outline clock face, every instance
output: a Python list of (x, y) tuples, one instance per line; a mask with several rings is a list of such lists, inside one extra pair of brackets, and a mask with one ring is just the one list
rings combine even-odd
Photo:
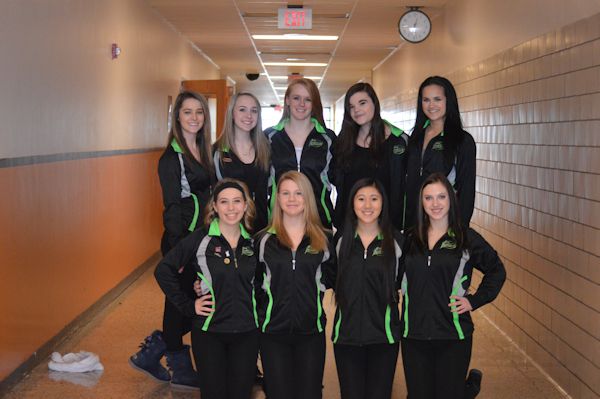
[(424, 12), (417, 10), (410, 10), (401, 17), (398, 24), (398, 29), (401, 36), (410, 43), (418, 43), (424, 41), (428, 36), (431, 30), (431, 22), (428, 16)]

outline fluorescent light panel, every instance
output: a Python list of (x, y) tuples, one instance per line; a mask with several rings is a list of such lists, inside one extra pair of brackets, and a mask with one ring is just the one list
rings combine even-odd
[[(274, 76), (269, 76), (270, 79), (275, 80), (287, 80), (289, 76), (285, 75), (276, 75)], [(323, 78), (320, 76), (302, 76), (305, 78), (313, 80), (320, 80)]]
[(296, 40), (319, 41), (334, 41), (338, 40), (339, 36), (319, 35), (294, 34), (283, 34), (281, 35), (252, 35), (252, 38), (256, 40)]
[(328, 65), (327, 63), (309, 62), (264, 62), (265, 67), (266, 66), (307, 66), (320, 67), (324, 67)]

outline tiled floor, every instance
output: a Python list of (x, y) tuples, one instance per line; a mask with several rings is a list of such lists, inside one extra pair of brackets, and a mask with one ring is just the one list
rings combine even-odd
[[(163, 297), (153, 278), (152, 270), (148, 270), (114, 302), (100, 313), (93, 322), (83, 328), (57, 350), (62, 353), (84, 350), (98, 353), (105, 369), (102, 373), (71, 375), (53, 374), (48, 371), (46, 364), (41, 364), (5, 397), (12, 399), (37, 398), (51, 399), (97, 398), (200, 398), (199, 393), (180, 392), (172, 391), (168, 384), (159, 384), (131, 368), (127, 362), (128, 357), (137, 350), (137, 346), (147, 334), (161, 325), (162, 305)], [(484, 399), (489, 398), (497, 399), (528, 398), (560, 399), (565, 397), (501, 334), (483, 317), (475, 313), (474, 317), (477, 328), (475, 335), (472, 366), (484, 371), (483, 388), (478, 398)], [(340, 395), (331, 345), (328, 341), (323, 395), (325, 399), (339, 399)], [(393, 398), (406, 398), (401, 360), (399, 358), (394, 387)], [(324, 300), (330, 321), (332, 311), (331, 300), (329, 296)], [(264, 393), (257, 387), (252, 399), (264, 399)]]

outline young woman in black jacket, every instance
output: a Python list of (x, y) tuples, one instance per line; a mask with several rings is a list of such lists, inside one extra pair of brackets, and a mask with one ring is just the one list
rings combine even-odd
[[(401, 289), (403, 294), (402, 315), (402, 339), (401, 344), (404, 369), (409, 399), (434, 399), (438, 398), (459, 399), (474, 397), (478, 392), (465, 392), (465, 380), (471, 357), (473, 326), (470, 313), (496, 298), (505, 280), (505, 269), (495, 250), (475, 231), (464, 226), (460, 219), (458, 201), (449, 180), (442, 173), (434, 173), (425, 180), (420, 191), (416, 228), (408, 237), (401, 266)], [(475, 292), (469, 292), (473, 268), (483, 273), (484, 277)]]
[(256, 211), (256, 216), (253, 227), (253, 232), (261, 230), (268, 224), (268, 198), (267, 191), (270, 161), (270, 152), (268, 140), (262, 132), (261, 123), (261, 107), (257, 98), (249, 93), (238, 93), (231, 98), (226, 112), (224, 126), (222, 133), (214, 146), (213, 155), (216, 177), (218, 181), (224, 178), (234, 178), (245, 182), (255, 203)]
[(326, 128), (323, 117), (323, 109), (318, 88), (313, 80), (302, 78), (291, 81), (285, 94), (285, 102), (283, 116), (279, 123), (265, 131), (271, 146), (271, 172), (269, 180), (272, 201), (274, 201), (276, 190), (276, 183), (284, 172), (294, 170), (305, 174), (311, 183), (317, 202), (318, 212), (324, 227), (330, 228), (332, 224), (333, 210), (330, 196), (332, 189), (332, 171), (333, 145), (336, 137), (334, 132)]
[(473, 211), (475, 195), (476, 161), (476, 147), (473, 137), (467, 132), (463, 130), (457, 97), (454, 87), (448, 79), (438, 76), (433, 76), (424, 80), (419, 89), (417, 104), (417, 115), (415, 125), (409, 141), (407, 167), (407, 191), (406, 228), (413, 226), (417, 223), (416, 215), (418, 211), (419, 191), (424, 180), (432, 173), (439, 172), (445, 175), (450, 182), (458, 198), (458, 205), (463, 225), (468, 228)]
[(381, 182), (385, 190), (390, 203), (390, 217), (395, 228), (403, 231), (404, 223), (405, 183), (406, 167), (406, 149), (408, 141), (408, 135), (387, 121), (381, 118), (379, 101), (373, 87), (367, 83), (357, 83), (349, 88), (345, 96), (344, 105), (344, 117), (341, 130), (335, 144), (334, 152), (335, 156), (334, 177), (337, 193), (334, 223), (338, 229), (342, 227), (350, 197), (349, 194), (355, 182), (363, 178), (375, 178)]
[(260, 348), (268, 399), (318, 399), (322, 397), (322, 383), (325, 355), (325, 344), (324, 331), (326, 321), (322, 303), (324, 291), (331, 286), (331, 267), (332, 257), (327, 236), (321, 225), (311, 185), (305, 175), (295, 171), (283, 173), (278, 183), (272, 221), (268, 228), (257, 236), (255, 244), (259, 259), (257, 275), (257, 296), (259, 324), (262, 333)]
[[(257, 262), (251, 237), (246, 227), (251, 225), (254, 213), (254, 206), (245, 184), (233, 179), (224, 179), (216, 183), (205, 220), (205, 228), (196, 231), (182, 241), (163, 258), (156, 268), (155, 277), (166, 296), (181, 312), (192, 319), (192, 347), (198, 371), (202, 399), (249, 399), (253, 385), (259, 338), (254, 295), (255, 289), (254, 282)], [(200, 281), (200, 296), (193, 299), (189, 297), (179, 283), (178, 270), (182, 265), (193, 270)]]
[[(185, 91), (178, 95), (174, 104), (172, 128), (169, 134), (168, 145), (159, 161), (158, 170), (164, 206), (163, 215), (164, 232), (161, 243), (161, 250), (163, 257), (184, 238), (193, 231), (202, 226), (202, 211), (209, 199), (213, 172), (210, 142), (210, 120), (208, 104), (203, 96), (195, 92)], [(142, 343), (140, 351), (129, 358), (129, 364), (159, 381), (170, 382), (173, 387), (198, 389), (196, 373), (192, 365), (188, 346), (183, 345), (182, 336), (188, 333), (191, 327), (191, 320), (181, 313), (169, 300), (165, 298), (162, 332), (156, 330)], [(195, 297), (192, 287), (195, 277), (191, 268), (180, 268), (177, 281), (190, 297)], [(171, 375), (162, 365), (159, 360), (166, 354)]]
[(403, 239), (393, 228), (388, 215), (389, 204), (383, 186), (377, 180), (366, 178), (356, 182), (352, 188), (343, 230), (339, 234), (336, 241), (337, 261), (337, 275), (335, 287), (335, 297), (337, 304), (333, 332), (334, 351), (342, 399), (389, 399), (391, 395), (399, 347), (400, 331), (397, 277)]

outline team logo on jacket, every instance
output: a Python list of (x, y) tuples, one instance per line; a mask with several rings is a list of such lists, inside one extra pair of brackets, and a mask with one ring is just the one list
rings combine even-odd
[(379, 246), (377, 247), (375, 247), (373, 251), (372, 256), (383, 256), (383, 252), (381, 247)]
[(305, 250), (304, 253), (307, 254), (318, 254), (318, 251), (313, 248), (309, 245), (308, 245)]
[(324, 142), (322, 140), (316, 139), (311, 139), (309, 142), (309, 147), (319, 148), (323, 146)]
[(440, 249), (456, 249), (456, 242), (452, 240), (446, 240), (444, 241), (443, 241), (440, 247)]
[(443, 142), (442, 141), (438, 141), (433, 144), (432, 149), (433, 150), (441, 151), (444, 150)]
[(248, 246), (244, 246), (243, 248), (242, 246), (241, 254), (245, 256), (249, 256), (249, 257), (254, 255), (254, 252), (252, 248)]
[(405, 151), (405, 147), (401, 145), (397, 144), (398, 145), (394, 145), (393, 150), (393, 154), (396, 155), (400, 155), (404, 153)]
[(221, 256), (222, 249), (221, 246), (216, 246), (214, 250), (214, 255), (218, 257), (222, 257)]

